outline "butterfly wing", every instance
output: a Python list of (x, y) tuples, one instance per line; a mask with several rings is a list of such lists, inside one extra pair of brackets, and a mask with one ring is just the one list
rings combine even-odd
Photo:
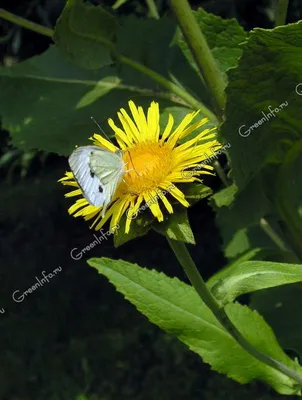
[[(91, 170), (99, 179), (103, 187), (104, 199), (102, 214), (104, 216), (107, 207), (111, 201), (118, 186), (122, 179), (125, 172), (125, 165), (123, 161), (121, 152), (117, 152), (115, 153), (108, 151), (103, 152), (103, 149), (99, 149), (99, 151), (94, 151), (91, 155), (90, 160), (90, 164)], [(100, 155), (100, 151), (102, 152)]]
[(74, 177), (82, 191), (83, 195), (89, 203), (95, 206), (103, 206), (105, 195), (104, 197), (103, 187), (98, 177), (91, 171), (90, 164), (90, 157), (92, 152), (99, 150), (98, 146), (84, 146), (82, 147), (78, 147), (71, 155), (68, 160), (71, 169), (73, 173)]
[(111, 201), (118, 185), (123, 178), (125, 165), (122, 159), (122, 152), (117, 152), (115, 153), (105, 149), (95, 146), (84, 146), (76, 149), (69, 158), (69, 164), (76, 180), (81, 188), (83, 195), (89, 203), (95, 206), (103, 206), (102, 214), (103, 218), (107, 207)]

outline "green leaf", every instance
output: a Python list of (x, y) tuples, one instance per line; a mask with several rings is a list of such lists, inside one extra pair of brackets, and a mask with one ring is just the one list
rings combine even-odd
[(221, 190), (213, 195), (211, 198), (212, 203), (216, 205), (219, 208), (223, 206), (230, 206), (234, 200), (235, 196), (238, 191), (238, 187), (234, 184), (222, 190)]
[(279, 170), (277, 179), (276, 192), (276, 204), (280, 215), (285, 224), (285, 229), (291, 240), (290, 240), (297, 250), (297, 252), (302, 258), (302, 179), (301, 175), (302, 165), (302, 140), (299, 140), (288, 153), (284, 161)]
[(301, 317), (302, 301), (302, 285), (299, 283), (257, 292), (253, 293), (251, 297), (251, 307), (255, 309), (262, 314), (267, 322), (271, 325), (275, 332), (282, 347), (288, 350), (293, 350), (302, 356), (302, 343), (301, 339), (302, 335), (302, 321)]
[(132, 221), (129, 233), (127, 235), (125, 232), (125, 225), (127, 216), (125, 215), (124, 215), (119, 223), (120, 227), (119, 231), (114, 236), (114, 245), (116, 248), (138, 237), (144, 236), (144, 235), (148, 233), (151, 228), (151, 225), (147, 223), (146, 225), (146, 222), (136, 218)]
[(253, 292), (262, 289), (270, 288), (283, 285), (302, 281), (302, 265), (280, 263), (265, 261), (246, 261), (239, 264), (237, 263), (218, 272), (212, 280), (215, 284), (211, 288), (213, 294), (223, 305), (233, 301), (240, 295)]
[[(13, 144), (17, 147), (24, 149), (39, 149), (50, 152), (66, 155), (70, 154), (75, 145), (87, 145), (89, 137), (97, 130), (90, 117), (93, 116), (103, 128), (108, 136), (112, 136), (113, 133), (107, 122), (108, 117), (116, 118), (117, 111), (121, 107), (127, 107), (127, 102), (139, 94), (139, 104), (145, 108), (150, 105), (151, 101), (156, 99), (156, 94), (150, 90), (118, 83), (118, 77), (113, 75), (115, 71), (112, 67), (104, 67), (97, 71), (87, 71), (73, 65), (61, 56), (55, 45), (41, 55), (22, 62), (10, 68), (0, 68), (0, 105), (3, 127), (11, 133)], [(161, 109), (174, 104), (168, 100), (161, 100)]]
[[(203, 9), (199, 8), (194, 14), (201, 29), (205, 36), (214, 57), (218, 63), (220, 69), (224, 72), (228, 69), (237, 65), (238, 60), (242, 53), (242, 49), (239, 45), (246, 40), (247, 34), (235, 19), (222, 19), (222, 18), (206, 12)], [(179, 44), (184, 53), (191, 64), (197, 71), (198, 69), (192, 55), (185, 40), (180, 40)]]
[[(241, 191), (259, 171), (269, 163), (276, 164), (281, 163), (285, 154), (295, 141), (301, 137), (301, 127), (300, 112), (302, 101), (302, 96), (298, 95), (295, 89), (302, 80), (302, 70), (300, 66), (302, 62), (302, 22), (279, 27), (272, 30), (256, 29), (252, 31), (248, 40), (243, 47), (243, 54), (237, 67), (228, 71), (229, 81), (227, 89), (226, 119), (221, 128), (221, 137), (232, 145), (228, 152), (235, 182)], [(268, 115), (270, 106), (275, 114)], [(265, 191), (270, 191), (269, 186)]]
[(193, 233), (188, 219), (187, 210), (182, 208), (183, 209), (179, 209), (169, 216), (168, 216), (166, 220), (162, 222), (154, 222), (152, 226), (154, 230), (171, 239), (181, 241), (186, 243), (195, 244), (194, 234)]
[(209, 196), (212, 194), (212, 189), (205, 185), (201, 183), (197, 183), (195, 182), (190, 184), (191, 183), (180, 184), (179, 187), (184, 193), (187, 201), (192, 205), (199, 201), (200, 200)]
[(270, 198), (266, 195), (265, 190), (266, 181), (261, 174), (258, 178), (251, 181), (247, 187), (239, 193), (237, 192), (233, 201), (232, 200), (237, 187), (234, 185), (219, 192), (211, 198), (215, 201), (214, 208), (216, 211), (218, 205), (225, 203), (227, 206), (220, 207), (217, 212), (217, 221), (223, 240), (225, 254), (227, 258), (231, 259), (250, 249), (257, 247), (268, 247), (277, 248), (275, 244), (270, 240), (260, 227), (259, 223), (261, 218), (265, 215), (270, 215), (271, 211), (273, 207)]
[(68, 0), (64, 9), (56, 24), (54, 35), (54, 40), (62, 52), (67, 55), (70, 61), (83, 68), (90, 69), (97, 69), (112, 62), (110, 53), (113, 47), (113, 43), (115, 38), (117, 23), (114, 17), (99, 6), (90, 6), (83, 4), (81, 0)]
[[(111, 283), (141, 312), (153, 323), (157, 325), (162, 329), (176, 336), (192, 350), (201, 356), (205, 362), (218, 372), (224, 373), (238, 382), (245, 383), (258, 379), (268, 383), (278, 392), (284, 394), (293, 394), (299, 392), (294, 382), (279, 372), (256, 360), (240, 347), (218, 322), (210, 310), (201, 300), (193, 288), (174, 278), (169, 278), (162, 273), (152, 270), (151, 271), (130, 263), (102, 258), (103, 259), (91, 259), (87, 262), (108, 278)], [(229, 304), (226, 308), (228, 315), (244, 336), (254, 347), (281, 362), (290, 368), (301, 373), (301, 367), (287, 356), (280, 347), (271, 329), (259, 314), (252, 312), (247, 306), (242, 306), (238, 304)]]
[(76, 106), (77, 109), (88, 106), (89, 105), (94, 102), (101, 97), (105, 95), (115, 88), (118, 88), (118, 86), (121, 82), (119, 78), (115, 76), (109, 76), (97, 82), (96, 86), (82, 97)]
[[(151, 19), (143, 19), (132, 16), (122, 18), (117, 31), (116, 48), (116, 52), (133, 60), (169, 78), (170, 58), (174, 52), (170, 45), (175, 31), (175, 22), (171, 19), (166, 17), (159, 20)], [(134, 84), (143, 84), (144, 86), (148, 83), (155, 86), (154, 82), (138, 72), (134, 77), (131, 68), (121, 63), (121, 77), (129, 79), (130, 74)]]

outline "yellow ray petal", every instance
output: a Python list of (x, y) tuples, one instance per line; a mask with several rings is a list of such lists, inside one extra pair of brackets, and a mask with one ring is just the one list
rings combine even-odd
[(67, 186), (78, 187), (78, 186), (77, 182), (73, 181), (65, 181), (61, 182), (63, 185)]
[[(192, 132), (196, 130), (200, 127), (205, 124), (209, 121), (208, 118), (203, 118), (203, 119), (193, 124), (181, 132), (180, 139), (182, 139), (187, 136)], [(214, 129), (216, 129), (215, 127)]]
[(87, 221), (93, 218), (99, 214), (101, 215), (101, 211), (98, 209), (100, 208), (96, 209), (93, 213), (92, 211), (90, 214), (84, 216), (85, 221)]
[[(160, 195), (159, 196), (169, 214), (172, 214), (173, 212), (173, 208), (171, 204), (166, 197), (164, 193), (163, 193)], [(165, 188), (161, 186), (161, 187), (165, 192), (167, 188), (166, 186)]]
[(150, 208), (151, 211), (153, 215), (157, 218), (159, 222), (162, 222), (163, 220), (163, 215), (160, 209), (157, 199), (157, 195), (154, 189), (149, 192), (147, 192), (143, 194), (144, 199), (148, 208)]
[(166, 139), (170, 134), (174, 123), (174, 119), (172, 115), (170, 113), (169, 115), (168, 122), (164, 131), (161, 138), (161, 142), (164, 142)]
[(138, 107), (138, 110), (140, 122), (140, 141), (143, 141), (148, 139), (147, 132), (148, 127), (146, 117), (144, 112), (142, 108), (143, 107)]
[(94, 139), (94, 144), (99, 146), (103, 148), (105, 148), (113, 152), (117, 151), (118, 149), (118, 148), (106, 139), (102, 137), (102, 136), (98, 134), (94, 134), (92, 138), (93, 141)]
[(185, 196), (182, 191), (181, 191), (175, 186), (170, 190), (170, 194), (176, 199), (183, 205), (186, 207), (189, 207), (189, 204), (185, 198)]
[(120, 120), (127, 135), (128, 135), (132, 142), (136, 143), (139, 139), (140, 134), (139, 131), (134, 123), (126, 111), (127, 110), (122, 109), (121, 109), (119, 114), (118, 112), (118, 116)]
[(140, 115), (138, 110), (135, 104), (131, 99), (128, 103), (135, 123), (138, 131), (137, 134), (137, 141), (139, 138), (139, 133), (142, 129)]
[(179, 139), (183, 131), (191, 122), (199, 112), (200, 111), (195, 111), (197, 112), (194, 112), (187, 114), (179, 125), (170, 136), (167, 142), (173, 148)]
[(87, 205), (78, 211), (74, 214), (74, 217), (83, 216), (83, 217), (90, 214), (91, 213), (95, 211), (95, 206), (93, 206), (88, 203), (88, 205)]
[(159, 133), (159, 107), (158, 103), (154, 102), (152, 102), (150, 107), (148, 108), (147, 119), (148, 126), (148, 130), (147, 135), (148, 133), (148, 139), (154, 141), (158, 141)]
[(130, 195), (129, 197), (127, 196), (128, 197), (123, 197), (119, 199), (120, 200), (115, 203), (115, 208), (114, 212), (110, 226), (111, 228), (119, 223), (120, 220), (122, 216), (126, 210), (129, 205), (131, 199)]
[(132, 143), (129, 137), (130, 136), (127, 136), (123, 130), (117, 127), (112, 119), (108, 119), (108, 123), (109, 125), (115, 133), (116, 138), (119, 144), (121, 143), (123, 147), (120, 147), (124, 150), (127, 146), (131, 146)]
[(65, 196), (66, 198), (76, 196), (83, 194), (82, 193), (81, 189), (77, 189), (73, 191), (65, 194)]
[(87, 200), (84, 198), (80, 199), (78, 199), (68, 210), (69, 214), (73, 214), (74, 213), (79, 209), (88, 205), (89, 204)]

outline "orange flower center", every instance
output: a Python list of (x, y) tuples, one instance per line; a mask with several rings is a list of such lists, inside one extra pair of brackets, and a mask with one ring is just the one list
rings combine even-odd
[(124, 176), (125, 192), (140, 194), (144, 192), (157, 189), (171, 171), (171, 153), (172, 149), (157, 142), (143, 142), (125, 152), (123, 159), (126, 165), (126, 172)]

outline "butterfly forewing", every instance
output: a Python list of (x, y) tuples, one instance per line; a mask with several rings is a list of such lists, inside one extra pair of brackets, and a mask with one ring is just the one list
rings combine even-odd
[(104, 194), (100, 192), (99, 187), (100, 183), (98, 177), (94, 174), (92, 172), (89, 166), (90, 154), (95, 148), (98, 149), (96, 146), (88, 146), (84, 147), (79, 147), (73, 152), (69, 158), (69, 164), (74, 176), (74, 177), (83, 193), (83, 195), (87, 200), (91, 204), (95, 206), (102, 206), (104, 202)]

